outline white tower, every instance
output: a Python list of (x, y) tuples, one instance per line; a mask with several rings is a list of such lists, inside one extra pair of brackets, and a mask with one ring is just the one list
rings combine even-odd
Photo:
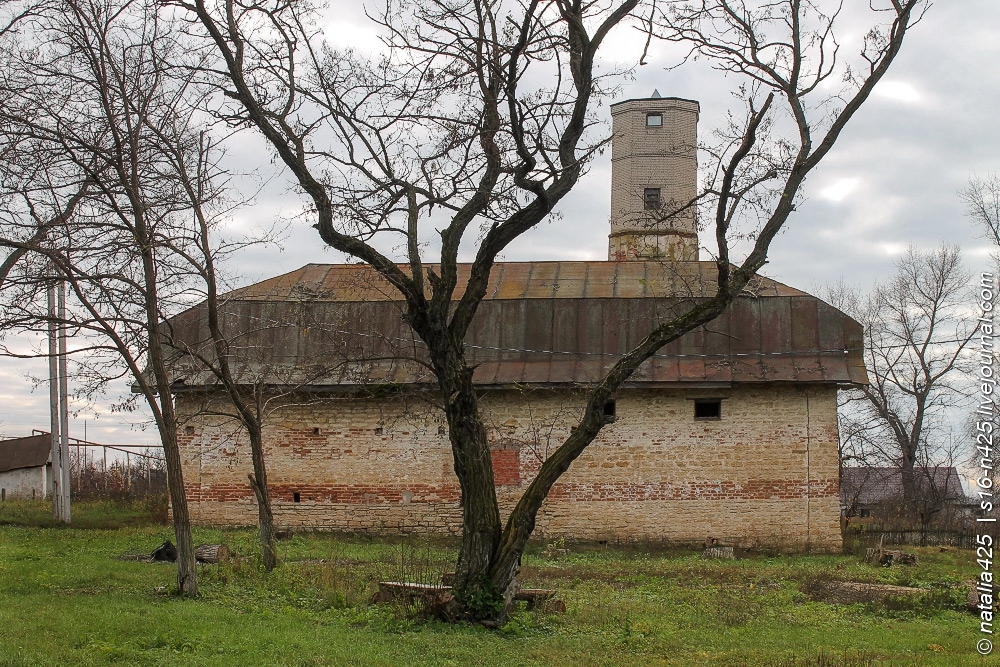
[(609, 261), (648, 260), (696, 261), (698, 257), (698, 239), (694, 201), (697, 191), (697, 125), (699, 106), (697, 101), (661, 97), (656, 90), (651, 98), (628, 100), (611, 105), (613, 131), (612, 150), (612, 197), (611, 230), (609, 237)]

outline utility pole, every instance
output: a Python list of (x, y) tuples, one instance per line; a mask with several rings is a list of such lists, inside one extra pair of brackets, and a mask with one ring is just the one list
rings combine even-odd
[(50, 401), (51, 470), (51, 483), (53, 507), (53, 519), (58, 520), (62, 519), (60, 450), (60, 440), (59, 436), (60, 424), (58, 373), (58, 350), (55, 315), (56, 311), (55, 285), (52, 283), (47, 286), (48, 330), (49, 397)]
[(66, 305), (65, 282), (60, 282), (58, 288), (58, 316), (60, 321), (58, 346), (59, 350), (59, 388), (61, 409), (60, 414), (60, 434), (61, 438), (60, 449), (62, 501), (63, 502), (62, 519), (66, 524), (71, 522), (71, 478), (68, 431), (69, 427), (68, 402), (68, 372), (66, 332)]
[(66, 318), (65, 307), (65, 293), (63, 284), (59, 282), (57, 298), (57, 288), (54, 281), (47, 287), (47, 303), (49, 319), (48, 332), (49, 382), (53, 507), (53, 518), (64, 523), (70, 523), (70, 478), (68, 428), (68, 379), (66, 355), (66, 336), (63, 324)]

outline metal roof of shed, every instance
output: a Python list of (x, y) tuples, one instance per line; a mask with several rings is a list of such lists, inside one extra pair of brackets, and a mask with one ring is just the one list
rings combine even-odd
[(0, 473), (18, 469), (45, 466), (48, 462), (51, 450), (51, 436), (47, 434), (31, 436), (0, 441)]
[[(481, 386), (586, 384), (597, 381), (655, 326), (694, 301), (715, 294), (716, 268), (713, 262), (530, 262), (497, 264), (491, 276), (490, 288), (466, 340), (467, 358), (475, 367), (474, 381)], [(237, 373), (244, 381), (334, 388), (376, 384), (433, 384), (434, 378), (424, 361), (424, 345), (403, 320), (403, 306), (392, 288), (367, 265), (314, 265), (234, 291), (224, 298), (222, 324), (237, 355)], [(764, 382), (868, 383), (861, 354), (861, 325), (823, 301), (770, 279), (759, 278), (717, 319), (669, 344), (637, 370), (627, 385), (645, 386)], [(176, 339), (204, 351), (209, 349), (204, 307), (196, 307), (169, 320)], [(175, 378), (191, 388), (215, 384), (214, 378), (189, 357), (174, 360)], [(458, 285), (467, 282), (469, 266), (461, 265)]]

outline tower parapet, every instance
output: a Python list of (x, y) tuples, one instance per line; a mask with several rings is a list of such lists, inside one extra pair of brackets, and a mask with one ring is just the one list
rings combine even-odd
[(611, 261), (660, 259), (678, 261), (696, 261), (698, 257), (698, 237), (694, 202), (697, 192), (697, 138), (698, 102), (677, 98), (662, 98), (655, 90), (652, 98), (622, 101), (611, 106), (613, 134), (612, 147), (612, 203), (609, 257)]

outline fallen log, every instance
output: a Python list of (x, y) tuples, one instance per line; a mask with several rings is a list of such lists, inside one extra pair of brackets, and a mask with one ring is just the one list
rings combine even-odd
[(378, 588), (371, 601), (373, 604), (403, 600), (409, 602), (419, 599), (430, 601), (440, 594), (452, 591), (451, 586), (403, 582), (384, 581), (377, 582)]
[(730, 546), (713, 546), (705, 549), (702, 554), (702, 558), (711, 559), (735, 559), (734, 547)]
[(195, 551), (196, 560), (201, 563), (216, 564), (226, 561), (230, 558), (231, 553), (227, 545), (223, 544), (205, 544), (197, 547)]
[(879, 564), (885, 567), (890, 567), (895, 564), (908, 565), (919, 565), (918, 554), (905, 552), (898, 550), (883, 552), (878, 560)]
[(556, 591), (545, 589), (521, 589), (514, 595), (514, 600), (527, 602), (527, 609), (531, 610), (543, 605), (547, 601), (555, 597)]

